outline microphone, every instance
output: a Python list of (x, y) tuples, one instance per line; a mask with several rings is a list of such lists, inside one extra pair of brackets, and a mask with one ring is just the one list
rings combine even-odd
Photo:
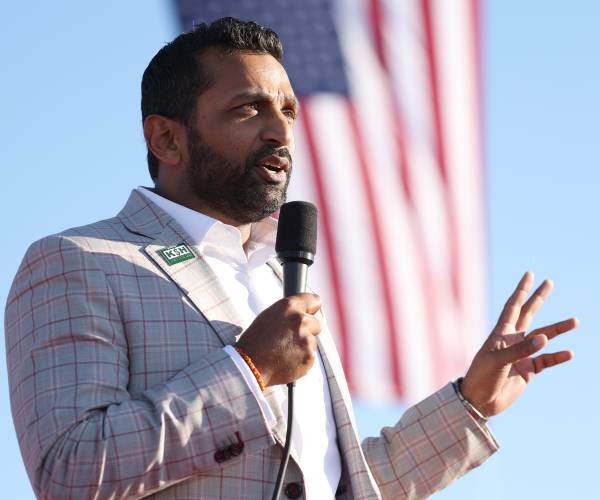
[[(278, 227), (275, 247), (277, 256), (283, 267), (283, 285), (284, 297), (304, 292), (306, 288), (307, 274), (308, 268), (313, 262), (316, 251), (317, 233), (317, 208), (310, 202), (294, 201), (283, 204), (280, 210)], [(283, 480), (289, 459), (293, 424), (294, 392), (295, 381), (288, 384), (288, 409), (287, 428), (284, 449), (273, 493), (272, 500), (277, 500), (280, 496)]]
[(317, 208), (311, 203), (303, 201), (292, 201), (285, 204), (281, 207), (275, 247), (278, 260), (282, 263), (283, 271), (283, 281), (284, 297), (304, 292), (306, 288), (307, 275), (308, 267), (313, 264), (316, 251), (317, 235)]

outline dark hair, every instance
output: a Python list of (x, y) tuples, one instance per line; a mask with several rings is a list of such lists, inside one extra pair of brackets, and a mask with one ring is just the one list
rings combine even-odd
[[(252, 22), (243, 21), (230, 17), (224, 17), (209, 24), (203, 23), (195, 25), (192, 31), (180, 35), (157, 52), (144, 72), (141, 85), (141, 101), (142, 123), (150, 114), (156, 114), (180, 121), (187, 125), (194, 112), (196, 98), (212, 84), (210, 76), (202, 64), (199, 56), (209, 48), (216, 47), (227, 53), (232, 53), (237, 51), (269, 54), (281, 62), (283, 55), (282, 44), (277, 34), (272, 30)], [(150, 175), (155, 181), (158, 174), (158, 158), (148, 149), (147, 159)]]

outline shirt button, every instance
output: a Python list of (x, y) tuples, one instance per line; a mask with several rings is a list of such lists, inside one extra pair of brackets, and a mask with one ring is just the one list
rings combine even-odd
[(303, 492), (303, 488), (301, 484), (297, 482), (289, 482), (285, 487), (284, 492), (287, 498), (296, 499), (300, 498)]

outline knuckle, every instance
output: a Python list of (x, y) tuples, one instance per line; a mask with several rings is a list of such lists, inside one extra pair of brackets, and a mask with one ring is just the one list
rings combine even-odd
[(313, 327), (314, 318), (310, 314), (306, 313), (298, 313), (295, 321), (300, 331), (304, 332), (307, 331), (312, 331)]
[(300, 316), (300, 325), (305, 328), (309, 326), (310, 326), (312, 317), (309, 314), (305, 313), (301, 313)]
[(296, 311), (289, 314), (288, 319), (290, 323), (290, 324), (294, 330), (298, 330), (302, 329), (303, 326), (305, 321), (304, 316), (304, 314), (298, 311)]
[(317, 335), (321, 333), (323, 327), (321, 322), (318, 318), (314, 318), (314, 328), (313, 333)]
[(310, 335), (302, 335), (299, 340), (298, 342), (300, 346), (303, 350), (312, 350), (312, 349), (314, 345), (314, 338)]
[(302, 364), (306, 366), (309, 368), (313, 365), (315, 358), (314, 352), (310, 351), (306, 351), (304, 354), (302, 361)]

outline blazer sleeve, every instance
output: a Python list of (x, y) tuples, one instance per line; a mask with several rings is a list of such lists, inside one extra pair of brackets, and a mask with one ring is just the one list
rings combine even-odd
[[(119, 309), (103, 271), (93, 255), (66, 237), (51, 236), (35, 243), (29, 248), (16, 276), (8, 298), (5, 319), (6, 345), (12, 413), (25, 465), (36, 494), (44, 498), (112, 498), (143, 496), (212, 468), (218, 468), (225, 459), (241, 459), (244, 454), (253, 454), (275, 443), (258, 403), (232, 359), (223, 349), (217, 349), (198, 359), (165, 382), (132, 399), (128, 391), (128, 351)], [(234, 454), (218, 452), (223, 446), (242, 443)]]
[(498, 444), (485, 425), (481, 425), (471, 416), (458, 398), (451, 383), (406, 411), (395, 426), (383, 428), (379, 436), (365, 439), (362, 444), (363, 452), (383, 497), (387, 499), (422, 499), (447, 486), (456, 479), (482, 463), (498, 449)]

